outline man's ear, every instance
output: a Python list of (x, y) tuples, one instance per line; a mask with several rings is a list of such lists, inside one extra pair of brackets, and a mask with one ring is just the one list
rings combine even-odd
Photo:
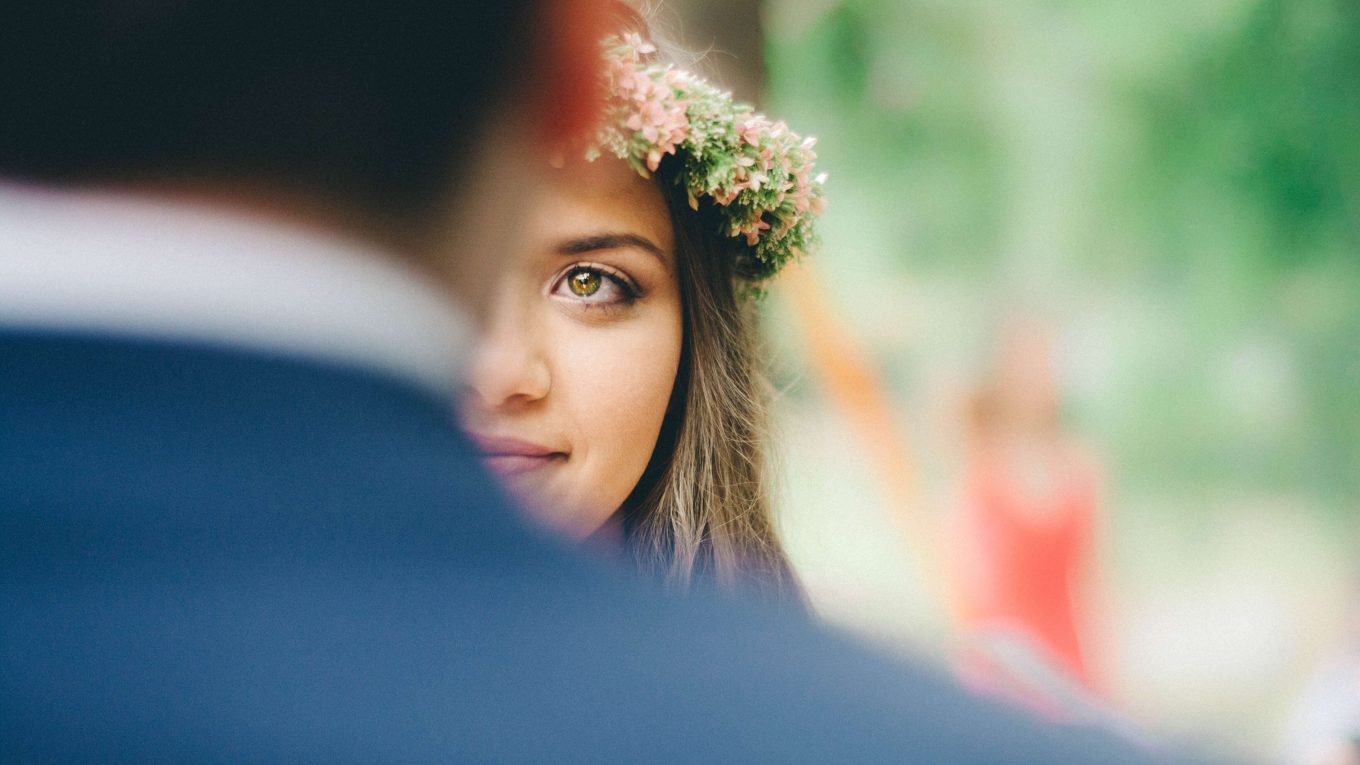
[(609, 0), (541, 0), (542, 14), (539, 21), (540, 49), (544, 55), (543, 66), (530, 74), (530, 85), (536, 120), (542, 130), (541, 139), (549, 146), (556, 146), (563, 140), (579, 136), (592, 129), (600, 114), (603, 98), (600, 76), (602, 61), (600, 42), (607, 33)]

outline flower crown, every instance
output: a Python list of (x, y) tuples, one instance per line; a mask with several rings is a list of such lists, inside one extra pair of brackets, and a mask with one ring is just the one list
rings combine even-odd
[(734, 263), (737, 274), (756, 284), (774, 275), (784, 264), (801, 256), (816, 243), (812, 220), (822, 212), (825, 174), (813, 175), (815, 138), (801, 138), (780, 121), (774, 123), (745, 104), (733, 102), (731, 94), (688, 72), (654, 61), (655, 46), (636, 33), (608, 36), (603, 43), (606, 66), (603, 74), (606, 91), (605, 122), (586, 151), (588, 161), (607, 152), (630, 163), (644, 178), (657, 170), (665, 154), (676, 155), (681, 163), (676, 181), (684, 185), (690, 206), (697, 211), (700, 197), (709, 197), (721, 210), (726, 235), (746, 240)]

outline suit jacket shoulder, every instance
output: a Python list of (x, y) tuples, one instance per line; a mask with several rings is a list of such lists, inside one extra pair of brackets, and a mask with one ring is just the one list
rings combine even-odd
[(400, 381), (354, 370), (213, 348), (0, 332), (0, 607), (6, 620), (0, 664), (0, 759), (71, 761), (487, 762), (637, 761), (1022, 763), (1059, 762), (1139, 763), (1156, 759), (1095, 731), (1048, 729), (1013, 710), (973, 698), (930, 671), (885, 661), (794, 616), (710, 596), (673, 601), (583, 559), (523, 527), (476, 463), (442, 403)]

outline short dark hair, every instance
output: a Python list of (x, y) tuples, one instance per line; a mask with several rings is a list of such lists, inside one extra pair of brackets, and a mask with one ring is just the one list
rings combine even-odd
[(537, 4), (531, 0), (129, 0), (43, 0), (0, 4), (0, 176), (59, 183), (193, 177), (243, 179), (325, 194), (373, 213), (408, 217), (425, 213), (446, 191), (460, 154), (516, 76)]

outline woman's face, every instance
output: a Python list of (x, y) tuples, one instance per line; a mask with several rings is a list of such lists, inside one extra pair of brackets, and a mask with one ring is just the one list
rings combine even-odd
[(553, 173), (543, 193), (526, 213), (521, 251), (509, 262), (497, 290), (469, 372), (462, 412), (464, 423), (484, 455), (484, 462), (537, 517), (576, 540), (600, 530), (636, 486), (654, 450), (677, 373), (682, 347), (682, 313), (673, 231), (662, 192), (620, 160), (602, 159), (592, 163), (578, 162)]

